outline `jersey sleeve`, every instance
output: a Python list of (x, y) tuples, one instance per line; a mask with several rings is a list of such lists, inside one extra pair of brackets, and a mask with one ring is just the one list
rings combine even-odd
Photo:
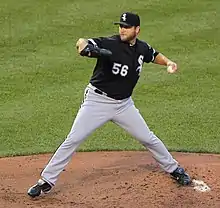
[(103, 37), (100, 37), (96, 38), (89, 38), (88, 41), (89, 43), (94, 45), (95, 46), (99, 46), (97, 47), (102, 48), (105, 41), (105, 38)]
[(149, 63), (149, 62), (153, 62), (158, 54), (160, 53), (158, 52), (152, 47), (148, 44), (146, 42), (145, 49), (144, 62)]

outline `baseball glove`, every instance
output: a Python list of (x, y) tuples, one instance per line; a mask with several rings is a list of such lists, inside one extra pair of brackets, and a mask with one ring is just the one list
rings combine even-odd
[(88, 41), (84, 39), (79, 39), (76, 45), (78, 51), (81, 56), (95, 57), (96, 58), (103, 56), (111, 56), (112, 54), (113, 53), (109, 50), (102, 48), (97, 47), (99, 46), (95, 46), (92, 44), (88, 43)]

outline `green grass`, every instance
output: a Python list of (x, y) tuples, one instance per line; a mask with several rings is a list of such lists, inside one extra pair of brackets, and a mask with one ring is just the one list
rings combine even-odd
[[(1, 0), (0, 7), (0, 156), (18, 155), (49, 152), (53, 152), (68, 134), (75, 116), (81, 103), (83, 91), (91, 75), (95, 60), (83, 58), (78, 56), (75, 49), (75, 42), (80, 37), (92, 37), (110, 35), (118, 32), (118, 28), (111, 24), (119, 18), (120, 13), (124, 11), (133, 11), (139, 13), (141, 17), (141, 30), (140, 39), (146, 40), (154, 47), (178, 63), (180, 68), (179, 74), (171, 75), (166, 73), (165, 68), (151, 64), (145, 64), (138, 84), (134, 92), (133, 99), (149, 126), (164, 142), (169, 149), (175, 151), (202, 152), (211, 152), (220, 153), (220, 80), (220, 63), (218, 55), (220, 51), (220, 2), (216, 0), (211, 1), (203, 0), (182, 1), (174, 0), (155, 1), (143, 0), (124, 0), (119, 2), (103, 0), (98, 1), (92, 0), (83, 1), (75, 0), (54, 0), (44, 1), (22, 0), (18, 3), (14, 0)], [(121, 129), (110, 122), (93, 133), (80, 148), (81, 151), (108, 150), (143, 150), (142, 146)]]

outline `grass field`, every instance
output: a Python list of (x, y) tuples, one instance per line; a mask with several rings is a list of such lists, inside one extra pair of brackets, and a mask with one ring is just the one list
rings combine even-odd
[[(112, 24), (122, 12), (127, 11), (137, 12), (141, 17), (141, 30), (140, 39), (145, 40), (158, 50), (178, 63), (180, 68), (179, 74), (169, 75), (163, 67), (152, 64), (145, 64), (138, 84), (134, 92), (133, 99), (150, 127), (164, 142), (170, 150), (195, 152), (211, 152), (220, 153), (220, 62), (219, 58), (220, 48), (220, 0), (198, 0), (185, 1), (173, 0), (155, 1), (143, 0), (124, 0), (120, 1), (94, 0), (81, 1), (77, 0), (46, 0), (22, 0), (18, 2), (14, 0), (1, 0), (0, 5), (0, 131), (0, 156), (20, 155), (36, 153), (53, 152), (68, 134), (75, 116), (81, 103), (83, 91), (91, 75), (95, 61), (77, 56), (75, 48), (75, 41), (80, 37), (91, 37), (111, 35), (118, 32), (118, 28)], [(92, 134), (79, 149), (84, 151), (105, 150), (138, 150), (143, 148), (125, 132), (113, 124), (109, 123)]]

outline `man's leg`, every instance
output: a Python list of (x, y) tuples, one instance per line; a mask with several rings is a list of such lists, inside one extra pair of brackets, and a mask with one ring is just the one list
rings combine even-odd
[(51, 183), (54, 185), (56, 182), (58, 177), (61, 172), (69, 162), (72, 157), (73, 154), (82, 142), (96, 129), (101, 126), (106, 122), (107, 122), (108, 118), (102, 115), (100, 111), (98, 112), (95, 110), (100, 110), (95, 106), (88, 106), (86, 105), (81, 107), (76, 117), (70, 132), (65, 140), (60, 146), (52, 157), (51, 159), (41, 174), (42, 178)]
[(73, 154), (79, 146), (87, 137), (90, 134), (96, 129), (101, 126), (109, 120), (110, 120), (112, 115), (111, 110), (107, 110), (108, 106), (101, 102), (94, 102), (96, 98), (94, 93), (90, 93), (83, 104), (81, 106), (75, 119), (72, 127), (70, 132), (64, 142), (60, 146), (54, 154), (45, 168), (41, 173), (42, 179), (39, 183), (29, 189), (28, 194), (33, 197), (40, 195), (42, 188), (40, 187), (46, 186), (44, 192), (48, 192), (51, 188), (56, 182), (60, 173), (62, 172), (71, 159)]
[(190, 178), (185, 172), (183, 168), (179, 167), (178, 168), (178, 163), (172, 156), (168, 151), (164, 144), (163, 143), (148, 127), (146, 123), (136, 107), (132, 104), (132, 105), (128, 106), (125, 110), (121, 112), (114, 117), (113, 122), (119, 125), (120, 126), (142, 143), (153, 155), (153, 156), (162, 168), (164, 170), (169, 173), (180, 183), (184, 185), (188, 185), (190, 182)]

